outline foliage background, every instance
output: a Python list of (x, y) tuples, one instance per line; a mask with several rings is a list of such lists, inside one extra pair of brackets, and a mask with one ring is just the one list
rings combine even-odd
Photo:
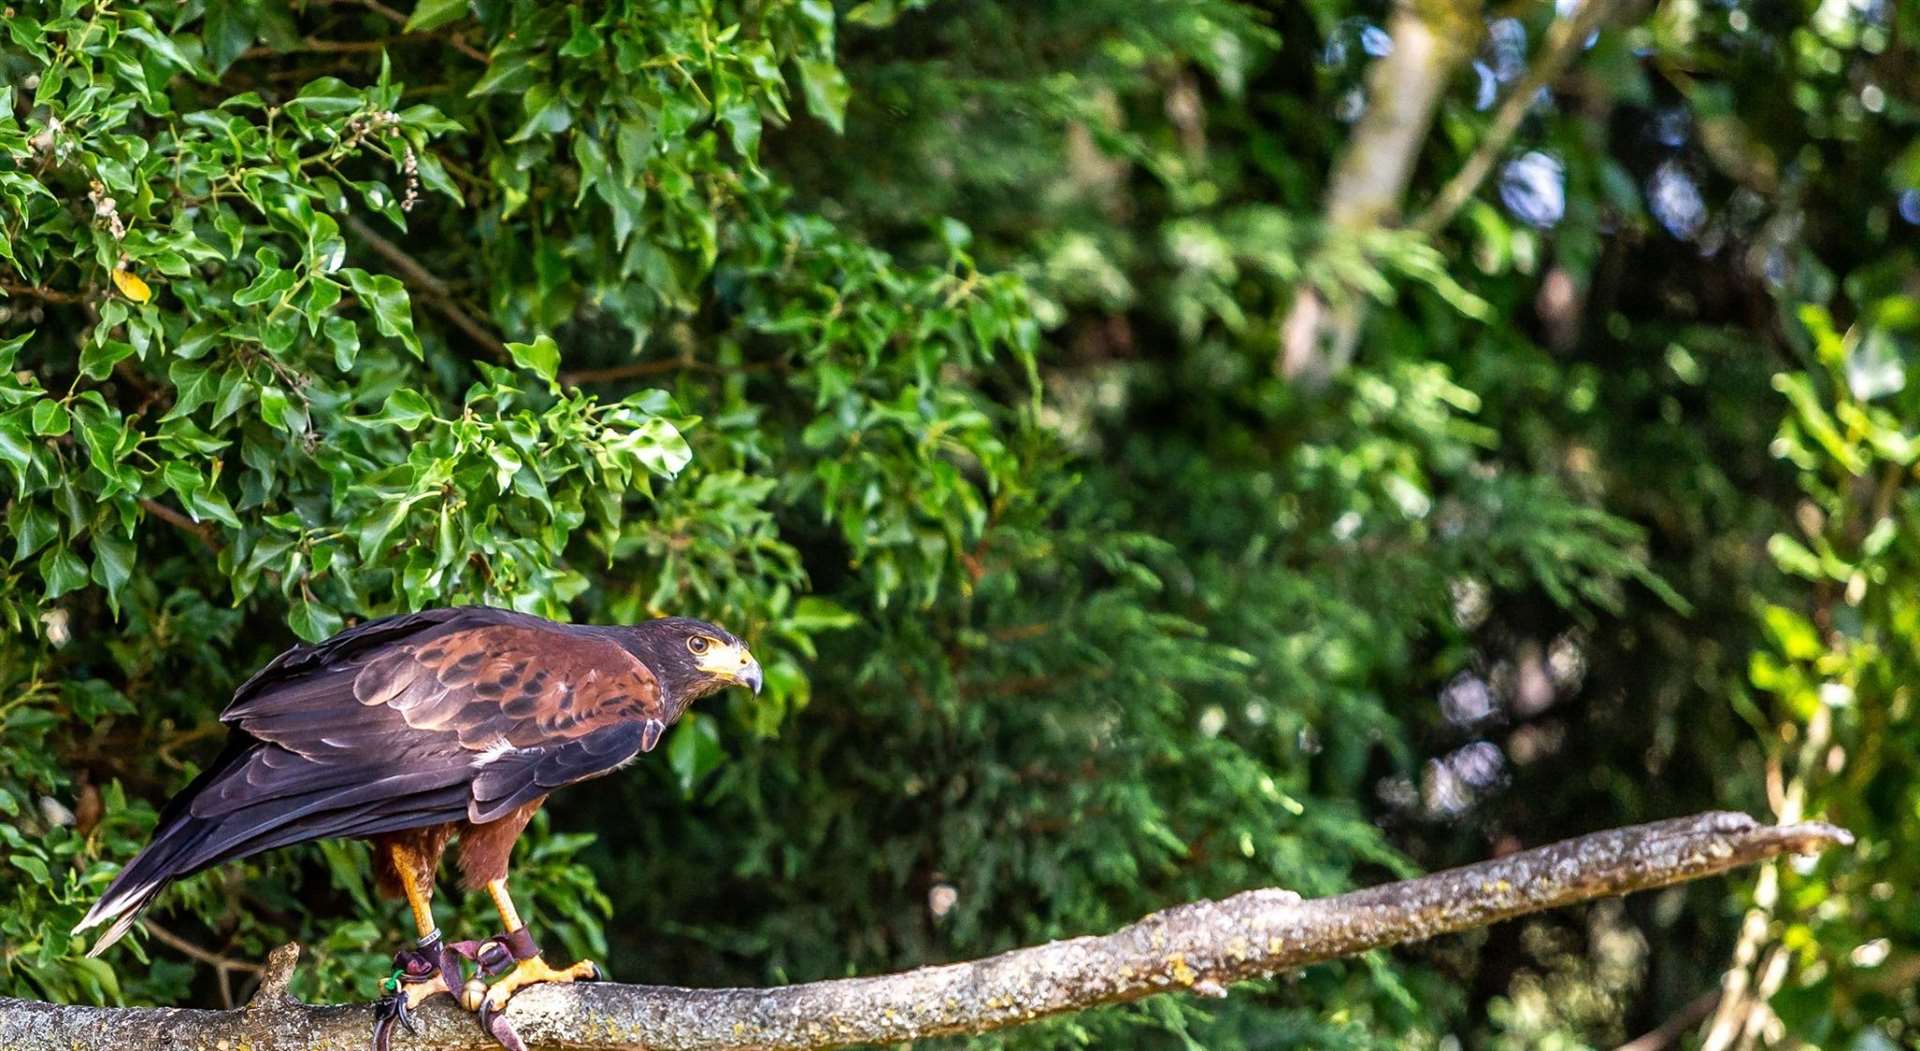
[[(601, 956), (627, 981), (757, 984), (905, 967), (1106, 928), (1175, 901), (1274, 883), (1317, 894), (1597, 828), (1716, 807), (1831, 817), (1862, 835), (1854, 855), (1542, 918), (1261, 984), (1217, 1005), (1162, 998), (979, 1041), (1018, 1047), (1605, 1047), (1699, 1004), (1743, 945), (1777, 975), (1762, 1040), (1874, 1049), (1916, 1039), (1920, 928), (1911, 827), (1920, 798), (1914, 682), (1920, 513), (1915, 467), (1920, 9), (1883, 0), (1629, 4), (1540, 96), (1510, 143), (1487, 143), (1490, 113), (1571, 3), (1455, 4), (1474, 40), (1413, 169), (1416, 207), (1480, 147), (1498, 150), (1495, 178), (1437, 235), (1343, 233), (1318, 219), (1334, 159), (1365, 110), (1363, 74), (1393, 51), (1385, 4), (1344, 0), (1261, 6), (1220, 0), (660, 0), (552, 6), (525, 1), (33, 3), (10, 6), (0, 47), (0, 494), (0, 993), (67, 1001), (222, 1003), (245, 993), (244, 963), (290, 937), (311, 946), (305, 995), (367, 996), (406, 924), (371, 894), (360, 844), (290, 849), (193, 878), (164, 898), (148, 934), (94, 962), (64, 933), (218, 742), (217, 710), (237, 680), (290, 642), (395, 609), (481, 601), (582, 620), (704, 614), (750, 637), (768, 669), (768, 694), (709, 702), (651, 759), (597, 791), (560, 796), (523, 845), (516, 881), (553, 952)], [(1320, 386), (1275, 374), (1280, 322), (1302, 287), (1367, 299), (1359, 352)], [(487, 909), (446, 896), (442, 924), (485, 933)]]

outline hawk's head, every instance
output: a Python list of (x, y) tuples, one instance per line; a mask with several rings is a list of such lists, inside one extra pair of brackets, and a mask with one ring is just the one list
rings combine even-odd
[(762, 669), (743, 641), (716, 625), (688, 618), (666, 617), (633, 626), (637, 653), (659, 679), (668, 696), (679, 706), (729, 686), (740, 684), (758, 693), (762, 685)]

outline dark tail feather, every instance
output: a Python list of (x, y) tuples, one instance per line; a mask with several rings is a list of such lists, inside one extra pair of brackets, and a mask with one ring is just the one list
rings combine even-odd
[(164, 827), (150, 844), (123, 869), (72, 932), (76, 934), (107, 921), (113, 922), (88, 952), (89, 957), (97, 956), (126, 933), (140, 912), (170, 882), (191, 871), (180, 863), (211, 834), (212, 825), (190, 818), (181, 818)]
[(212, 866), (276, 847), (320, 838), (360, 836), (457, 820), (465, 815), (466, 787), (457, 769), (428, 770), (338, 783), (335, 772), (316, 769), (286, 771), (288, 783), (255, 786), (266, 798), (217, 815), (194, 816), (192, 802), (201, 791), (230, 774), (245, 774), (262, 749), (274, 747), (244, 739), (229, 746), (225, 755), (164, 807), (153, 840), (132, 859), (73, 930), (75, 934), (112, 921), (87, 954), (95, 957), (127, 933), (139, 914), (168, 883)]

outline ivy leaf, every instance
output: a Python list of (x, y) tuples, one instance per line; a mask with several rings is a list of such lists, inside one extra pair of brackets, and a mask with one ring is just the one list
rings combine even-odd
[(47, 551), (39, 561), (39, 569), (45, 584), (45, 598), (52, 600), (84, 586), (88, 580), (88, 569), (85, 562), (65, 544), (59, 544)]
[(257, 14), (249, 5), (234, 3), (214, 3), (207, 8), (203, 35), (206, 58), (216, 76), (224, 74), (227, 69), (253, 42), (257, 34)]
[(15, 540), (14, 560), (18, 562), (24, 560), (58, 535), (58, 521), (54, 514), (42, 504), (28, 501), (16, 503), (8, 515), (7, 525)]
[(108, 378), (117, 363), (135, 354), (132, 344), (116, 340), (107, 340), (102, 342), (89, 344), (82, 352), (80, 360), (80, 370), (87, 378), (98, 381)]
[(67, 434), (71, 427), (71, 416), (60, 402), (50, 398), (37, 401), (32, 408), (32, 426), (34, 434), (41, 436), (57, 436)]
[(152, 290), (142, 278), (126, 270), (116, 269), (111, 272), (111, 280), (120, 293), (137, 304), (144, 304), (152, 300)]
[(118, 616), (120, 595), (132, 575), (135, 557), (135, 548), (131, 540), (96, 530), (90, 538), (95, 560), (91, 577), (106, 589), (110, 607)]
[(424, 396), (408, 388), (401, 388), (388, 395), (380, 418), (381, 422), (390, 422), (406, 431), (411, 432), (418, 428), (423, 421), (433, 415), (432, 405)]
[(143, 28), (129, 28), (124, 31), (125, 36), (143, 45), (170, 65), (204, 82), (211, 83), (214, 79), (211, 73), (192, 59), (168, 36), (157, 31)]
[(830, 60), (797, 59), (796, 63), (809, 112), (826, 124), (836, 133), (843, 133), (845, 110), (851, 94), (849, 85), (842, 71)]
[(266, 385), (261, 387), (259, 394), (261, 418), (275, 429), (287, 430), (287, 418), (289, 399), (285, 391), (274, 385)]
[(531, 371), (550, 384), (554, 382), (560, 359), (559, 347), (549, 335), (541, 334), (531, 343), (507, 343), (506, 348), (516, 364)]
[(295, 598), (290, 607), (287, 620), (290, 628), (303, 640), (310, 643), (318, 643), (339, 632), (343, 626), (343, 619), (340, 614), (321, 602), (304, 597)]
[(0, 372), (13, 369), (18, 352), (35, 333), (31, 330), (0, 341)]
[(375, 275), (356, 268), (343, 268), (340, 272), (358, 297), (372, 312), (378, 331), (383, 335), (400, 339), (405, 347), (417, 358), (424, 358), (423, 350), (415, 333), (409, 298), (402, 283), (396, 278), (386, 274)]
[(32, 459), (32, 451), (25, 427), (16, 413), (0, 417), (0, 460), (9, 466), (18, 485)]
[(213, 369), (188, 361), (176, 360), (169, 369), (169, 376), (175, 388), (175, 399), (173, 407), (164, 415), (163, 420), (171, 420), (186, 417), (199, 407), (213, 400), (217, 387), (219, 378)]
[(404, 26), (404, 31), (411, 33), (429, 31), (468, 15), (468, 0), (423, 0), (416, 7)]
[(547, 59), (537, 51), (518, 50), (507, 53), (494, 55), (487, 70), (468, 91), (468, 97), (478, 97), (490, 94), (500, 94), (524, 91), (535, 82), (539, 73), (546, 68)]

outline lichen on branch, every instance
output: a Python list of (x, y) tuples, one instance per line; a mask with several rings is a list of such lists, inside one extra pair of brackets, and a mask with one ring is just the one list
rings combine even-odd
[[(987, 958), (882, 976), (824, 981), (770, 989), (693, 989), (605, 984), (535, 987), (515, 999), (508, 1015), (531, 1047), (585, 1051), (643, 1046), (661, 1051), (796, 1051), (981, 1032), (1171, 991), (1225, 997), (1231, 984), (1374, 949), (1475, 928), (1540, 910), (1703, 878), (1790, 852), (1812, 853), (1853, 842), (1847, 831), (1820, 822), (1768, 827), (1740, 813), (1713, 813), (1605, 831), (1431, 875), (1311, 901), (1280, 889), (1252, 890), (1223, 900), (1194, 902), (1156, 912), (1119, 931), (1023, 948)], [(371, 1005), (316, 1006), (296, 1002), (284, 990), (298, 951), (286, 946), (268, 960), (261, 991), (247, 1007), (230, 1011), (61, 1006), (0, 998), (0, 1046), (20, 1051), (180, 1051), (208, 1049), (364, 1048), (373, 1024)], [(456, 1051), (494, 1046), (472, 1021), (443, 1000), (423, 1011), (421, 1035), (396, 1037), (396, 1047)]]

